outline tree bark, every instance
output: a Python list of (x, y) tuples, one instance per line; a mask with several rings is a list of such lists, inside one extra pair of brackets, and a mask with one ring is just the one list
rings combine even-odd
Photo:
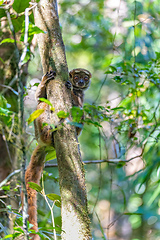
[[(59, 173), (62, 208), (62, 230), (63, 228), (62, 237), (63, 240), (74, 240), (91, 239), (90, 222), (88, 215), (84, 170), (79, 149), (79, 145), (76, 134), (75, 127), (68, 124), (65, 119), (63, 128), (57, 130), (54, 134), (54, 143), (56, 151)], [(50, 116), (54, 125), (56, 125), (59, 120), (56, 113), (62, 110), (66, 112), (69, 112), (72, 105), (70, 91), (65, 86), (65, 82), (68, 78), (68, 69), (66, 59), (64, 46), (61, 33), (57, 11), (57, 4), (56, 0), (52, 2), (48, 0), (40, 0), (34, 12), (35, 22), (36, 25), (45, 32), (38, 35), (38, 42), (43, 69), (44, 73), (52, 69), (56, 71), (56, 79), (48, 83), (47, 88), (47, 97), (55, 109)], [(70, 116), (67, 120), (71, 120)]]

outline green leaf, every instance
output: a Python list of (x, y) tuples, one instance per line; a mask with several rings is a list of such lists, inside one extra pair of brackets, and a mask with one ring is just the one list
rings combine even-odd
[(119, 76), (115, 76), (114, 79), (117, 83), (121, 83), (123, 80), (123, 78)]
[(78, 107), (72, 107), (71, 110), (71, 114), (73, 118), (73, 122), (77, 122), (78, 123), (82, 120), (83, 114), (83, 110)]
[(2, 239), (6, 239), (14, 237), (14, 235), (13, 234), (9, 234), (7, 235)]
[(105, 72), (105, 74), (112, 74), (117, 71), (116, 67), (110, 65)]
[(160, 52), (155, 52), (157, 60), (158, 59), (160, 59)]
[(0, 115), (9, 116), (11, 114), (13, 114), (13, 112), (8, 110), (9, 109), (7, 109), (0, 107)]
[(43, 211), (43, 207), (42, 210), (38, 209), (37, 208), (38, 215), (40, 215), (44, 217), (46, 216), (45, 212)]
[(12, 20), (12, 23), (14, 27), (15, 32), (21, 31), (22, 29), (22, 25), (25, 19), (24, 15), (21, 16)]
[(16, 231), (18, 231), (22, 233), (24, 233), (23, 229), (19, 227), (14, 227), (13, 229)]
[[(13, 119), (13, 112), (7, 109), (0, 107), (0, 120), (4, 122), (9, 128), (12, 123)], [(0, 102), (1, 105), (3, 103), (1, 102)]]
[(112, 110), (125, 110), (125, 108), (123, 107), (116, 107), (114, 108), (110, 109)]
[(34, 86), (38, 87), (39, 83), (36, 83), (32, 86)]
[(2, 186), (2, 190), (6, 190), (6, 191), (10, 190), (10, 185), (6, 186)]
[(61, 208), (61, 202), (57, 201), (56, 200), (55, 205), (60, 208)]
[(43, 33), (45, 32), (33, 24), (30, 23), (29, 26), (29, 36), (36, 34)]
[(59, 111), (57, 114), (58, 117), (61, 118), (67, 118), (69, 115), (70, 114), (63, 111)]
[(60, 201), (61, 203), (61, 197), (59, 195), (52, 193), (46, 195), (50, 200), (55, 201)]
[(30, 0), (24, 0), (22, 1), (18, 0), (14, 0), (14, 2), (12, 6), (14, 10), (18, 13), (24, 12), (25, 10), (25, 9), (29, 7), (29, 4)]
[(160, 192), (160, 183), (156, 189), (155, 189), (154, 193), (153, 193), (148, 201), (147, 205), (150, 206), (157, 197), (159, 196)]
[(30, 116), (27, 121), (28, 123), (28, 125), (41, 115), (44, 111), (44, 109), (37, 109), (39, 110), (35, 110)]
[(53, 148), (53, 150), (48, 152), (46, 156), (45, 160), (48, 161), (52, 160), (56, 158), (56, 152)]
[(0, 107), (5, 108), (7, 108), (7, 101), (5, 97), (1, 95), (0, 96)]
[(4, 65), (5, 63), (1, 57), (0, 56), (0, 60)]
[(11, 210), (12, 209), (11, 205), (7, 205), (7, 209)]
[[(46, 103), (52, 107), (53, 107), (53, 106), (49, 100), (45, 98), (39, 98), (39, 100)], [(54, 107), (53, 109), (55, 110)]]
[[(0, 18), (4, 17), (5, 15), (6, 17), (6, 13), (5, 10), (1, 8), (0, 11)], [(4, 1), (3, 0), (3, 2), (4, 2)]]
[(3, 109), (5, 108), (0, 107), (0, 115), (2, 115), (6, 116), (7, 114), (7, 117), (10, 112), (8, 109)]
[(42, 187), (37, 184), (33, 182), (28, 182), (30, 188), (34, 189), (35, 190), (40, 193), (41, 193), (42, 189)]
[[(28, 34), (28, 43), (31, 43), (32, 40), (34, 35), (36, 34), (43, 33), (45, 32), (39, 28), (32, 23), (29, 23)], [(24, 41), (25, 27), (25, 21), (23, 21), (22, 26), (21, 34), (22, 33), (20, 40), (23, 41)]]
[(0, 43), (0, 45), (4, 43), (14, 43), (15, 40), (10, 38), (5, 38), (7, 39), (3, 39)]
[(42, 130), (45, 126), (49, 126), (49, 124), (48, 123), (44, 123), (43, 121), (42, 126)]
[(101, 126), (98, 122), (94, 121), (90, 120), (92, 119), (86, 118), (85, 118), (84, 122), (88, 124), (91, 124), (95, 126), (96, 127), (102, 127), (102, 124)]
[(119, 161), (117, 165), (116, 166), (117, 168), (121, 168), (127, 164), (123, 161)]

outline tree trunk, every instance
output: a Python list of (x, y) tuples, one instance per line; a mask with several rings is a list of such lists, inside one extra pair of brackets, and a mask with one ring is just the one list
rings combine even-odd
[[(54, 139), (59, 172), (61, 197), (62, 203), (62, 240), (73, 240), (91, 239), (90, 222), (88, 215), (84, 171), (79, 148), (79, 145), (76, 134), (75, 127), (68, 124), (65, 119), (63, 128), (55, 132)], [(62, 110), (66, 112), (69, 112), (72, 106), (70, 92), (65, 86), (65, 82), (68, 78), (68, 70), (65, 53), (59, 22), (57, 11), (57, 4), (56, 0), (52, 3), (48, 0), (41, 0), (38, 4), (34, 12), (35, 22), (37, 26), (46, 32), (38, 35), (38, 43), (41, 57), (42, 65), (44, 73), (52, 69), (56, 71), (56, 79), (48, 83), (47, 88), (47, 97), (55, 109), (55, 111), (51, 113), (51, 118), (54, 125), (59, 121), (56, 113)], [(72, 120), (70, 116), (68, 120)]]

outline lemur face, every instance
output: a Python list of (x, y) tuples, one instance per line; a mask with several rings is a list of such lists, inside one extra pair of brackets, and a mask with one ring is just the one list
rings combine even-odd
[(69, 76), (70, 74), (70, 80), (73, 86), (77, 88), (84, 89), (84, 90), (89, 87), (90, 82), (91, 74), (88, 70), (79, 68), (75, 69), (74, 68), (71, 72), (70, 70)]

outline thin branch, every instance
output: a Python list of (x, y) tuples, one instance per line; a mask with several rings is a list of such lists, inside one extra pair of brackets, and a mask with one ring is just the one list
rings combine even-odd
[(6, 184), (11, 177), (21, 172), (21, 169), (17, 169), (19, 170), (16, 170), (9, 174), (0, 184), (0, 188)]
[(24, 44), (25, 46), (19, 62), (19, 67), (20, 69), (23, 64), (23, 62), (25, 58), (27, 52), (28, 42), (28, 36), (29, 20), (29, 11), (36, 7), (37, 5), (37, 3), (32, 3), (33, 5), (32, 7), (28, 8), (25, 9), (25, 29), (24, 40)]
[(114, 220), (109, 224), (108, 223), (107, 230), (109, 230), (113, 225), (114, 227), (114, 225), (119, 219), (120, 218), (124, 215), (124, 214), (125, 213), (121, 214)]
[[(4, 85), (5, 88), (3, 89), (2, 90), (1, 94), (5, 94), (8, 90), (8, 89), (12, 90), (13, 88), (10, 89), (10, 87), (14, 85), (17, 80), (17, 76), (16, 74), (10, 82), (9, 82), (8, 86)], [(14, 92), (17, 96), (18, 94), (18, 92), (14, 90)]]
[(44, 185), (43, 174), (42, 175), (42, 189), (43, 187), (42, 194), (51, 212), (52, 221), (53, 227), (54, 240), (57, 240), (57, 237), (55, 228), (55, 224), (53, 212), (53, 209), (55, 202), (54, 200), (52, 207), (50, 204), (45, 193)]
[[(111, 207), (112, 199), (112, 195), (113, 191), (112, 193), (113, 188), (112, 190), (113, 186), (113, 175), (112, 166), (110, 169), (110, 184), (109, 182), (110, 186), (109, 201), (110, 202), (109, 209), (108, 218), (108, 222), (110, 222), (111, 216)], [(108, 226), (107, 231), (108, 234), (107, 234), (109, 237), (109, 230), (110, 230)]]
[[(95, 210), (95, 208), (97, 204), (99, 198), (101, 187), (102, 178), (101, 163), (99, 163), (99, 180), (98, 178), (99, 181), (97, 194), (96, 201), (95, 201), (92, 213), (92, 216)], [(99, 133), (99, 145), (100, 159), (101, 161), (101, 157), (102, 153), (101, 155), (102, 151), (101, 142), (101, 137), (100, 130), (98, 127)]]
[(107, 79), (107, 75), (106, 75), (101, 85), (96, 98), (93, 102), (92, 104), (94, 105), (97, 101), (100, 95), (102, 89)]
[[(0, 84), (0, 86), (4, 87), (5, 88), (9, 89), (16, 95), (18, 95), (18, 92), (13, 89), (12, 87), (2, 84)], [(5, 91), (2, 90), (3, 95)]]
[[(124, 162), (124, 163), (129, 161), (128, 159), (127, 161), (123, 159), (104, 159), (102, 160), (93, 160), (83, 161), (84, 166), (85, 165), (90, 164), (96, 164), (105, 163), (109, 163), (116, 164)], [(57, 167), (59, 166), (55, 163), (56, 164), (52, 164), (46, 163), (45, 166), (45, 168)], [(136, 158), (135, 156), (134, 158)]]

